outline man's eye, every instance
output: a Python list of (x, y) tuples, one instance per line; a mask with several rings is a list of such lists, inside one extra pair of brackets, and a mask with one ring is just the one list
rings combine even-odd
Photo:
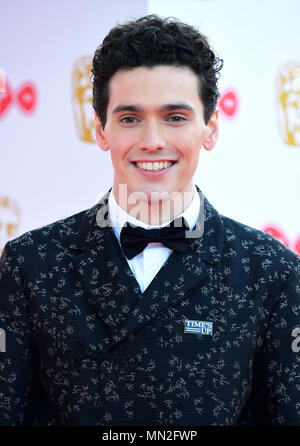
[(139, 121), (134, 117), (132, 116), (126, 116), (122, 118), (121, 117), (120, 122), (128, 124), (135, 123)]
[(171, 115), (173, 116), (169, 116), (167, 119), (168, 121), (175, 122), (181, 122), (186, 120), (185, 117), (184, 117), (180, 115)]

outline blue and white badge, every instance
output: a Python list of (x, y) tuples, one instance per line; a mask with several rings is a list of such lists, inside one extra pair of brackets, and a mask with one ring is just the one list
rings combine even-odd
[(205, 321), (189, 320), (185, 320), (184, 323), (184, 332), (187, 333), (191, 333), (207, 335), (212, 335), (213, 333), (213, 322)]

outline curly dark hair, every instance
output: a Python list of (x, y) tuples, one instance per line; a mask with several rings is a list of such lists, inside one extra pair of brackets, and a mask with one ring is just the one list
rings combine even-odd
[(115, 26), (104, 39), (102, 44), (96, 49), (93, 59), (92, 72), (93, 94), (93, 107), (104, 128), (106, 121), (106, 112), (109, 99), (109, 81), (118, 70), (125, 69), (132, 69), (142, 66), (150, 68), (160, 65), (183, 66), (191, 67), (199, 79), (199, 96), (204, 106), (204, 118), (206, 125), (215, 110), (218, 98), (220, 95), (217, 86), (220, 71), (223, 65), (223, 60), (218, 58), (210, 46), (206, 37), (191, 26), (181, 22), (177, 19), (172, 17), (164, 18), (151, 14), (130, 22)]

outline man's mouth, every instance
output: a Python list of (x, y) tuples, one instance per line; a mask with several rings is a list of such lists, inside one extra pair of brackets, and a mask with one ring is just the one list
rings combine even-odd
[(175, 161), (167, 160), (169, 161), (156, 161), (152, 162), (146, 161), (135, 161), (134, 164), (139, 168), (146, 171), (160, 171), (168, 168), (177, 162)]

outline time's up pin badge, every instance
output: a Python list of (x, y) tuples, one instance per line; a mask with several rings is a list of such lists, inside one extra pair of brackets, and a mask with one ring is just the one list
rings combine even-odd
[(188, 320), (184, 320), (184, 333), (190, 333), (208, 335), (213, 335), (213, 322), (207, 321)]

